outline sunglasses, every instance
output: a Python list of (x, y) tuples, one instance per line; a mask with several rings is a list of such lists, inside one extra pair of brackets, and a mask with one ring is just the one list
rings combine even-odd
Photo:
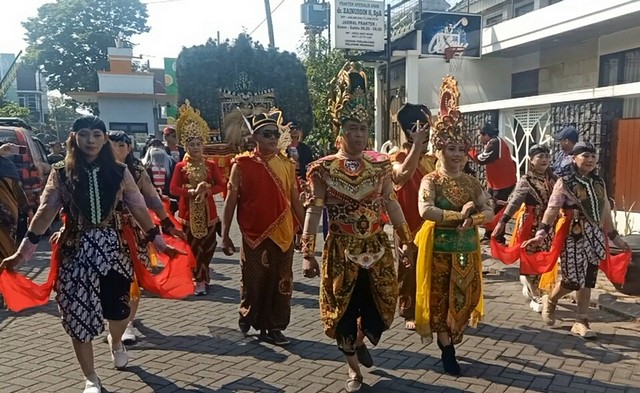
[(265, 138), (279, 138), (280, 136), (280, 132), (275, 130), (272, 131), (268, 130), (267, 131), (263, 131), (258, 134), (262, 136)]

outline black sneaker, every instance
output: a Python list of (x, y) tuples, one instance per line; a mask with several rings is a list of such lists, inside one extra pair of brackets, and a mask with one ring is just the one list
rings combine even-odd
[(249, 323), (245, 322), (241, 317), (238, 322), (238, 325), (241, 332), (246, 335), (249, 331), (251, 327)]

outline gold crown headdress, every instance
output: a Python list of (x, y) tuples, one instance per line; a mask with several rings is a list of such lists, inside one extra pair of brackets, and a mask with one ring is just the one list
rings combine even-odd
[(447, 75), (443, 80), (440, 90), (440, 105), (437, 120), (434, 125), (434, 130), (432, 136), (432, 142), (436, 149), (441, 150), (448, 144), (453, 143), (461, 143), (468, 147), (471, 147), (471, 141), (463, 130), (463, 124), (459, 107), (459, 99), (460, 93), (458, 89), (457, 82), (453, 77)]
[(176, 131), (178, 139), (182, 145), (186, 145), (188, 141), (194, 138), (200, 138), (205, 144), (208, 140), (209, 134), (209, 128), (205, 120), (200, 115), (200, 111), (191, 107), (189, 99), (187, 99), (179, 109), (179, 116), (176, 122)]
[(367, 88), (367, 78), (365, 73), (362, 68), (361, 64), (353, 62), (347, 62), (331, 82), (331, 88), (328, 101), (328, 113), (330, 116), (334, 135), (338, 136), (343, 123), (348, 120), (353, 120), (358, 122), (362, 122), (366, 121), (371, 123), (373, 119), (373, 110)]

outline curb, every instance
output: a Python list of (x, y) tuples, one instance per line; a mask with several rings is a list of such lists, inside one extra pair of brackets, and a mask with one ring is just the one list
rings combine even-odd
[[(631, 303), (619, 301), (617, 296), (609, 292), (599, 289), (592, 290), (590, 305), (594, 307), (621, 317), (629, 319), (640, 324), (640, 303)], [(507, 266), (489, 256), (489, 259), (483, 259), (483, 273), (495, 274), (512, 279), (519, 282), (519, 274), (518, 269), (512, 268), (507, 270)], [(485, 258), (488, 255), (483, 253)]]

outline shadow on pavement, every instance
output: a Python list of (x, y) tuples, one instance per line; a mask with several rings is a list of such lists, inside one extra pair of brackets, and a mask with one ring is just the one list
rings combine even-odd
[(128, 367), (127, 371), (134, 373), (148, 386), (152, 388), (154, 392), (182, 392), (205, 393), (215, 393), (244, 391), (259, 392), (285, 392), (281, 389), (252, 377), (242, 378), (224, 385), (219, 389), (215, 389), (195, 383), (190, 384), (188, 387), (179, 387), (174, 382), (155, 374), (150, 373), (138, 366)]
[(576, 375), (564, 372), (560, 369), (547, 367), (536, 363), (521, 359), (510, 357), (500, 357), (500, 359), (529, 368), (537, 370), (532, 372), (506, 367), (477, 360), (461, 357), (460, 360), (468, 361), (472, 365), (463, 370), (463, 375), (467, 377), (473, 377), (509, 387), (516, 387), (528, 390), (526, 392), (541, 392), (545, 393), (554, 391), (553, 385), (554, 381), (561, 385), (564, 392), (568, 387), (573, 387), (578, 391), (585, 391), (581, 388), (588, 387), (595, 391), (610, 391), (608, 390), (625, 392), (628, 386), (597, 381), (590, 378)]
[[(490, 338), (498, 342), (516, 342), (534, 347), (540, 351), (553, 355), (576, 359), (585, 359), (585, 357), (603, 364), (611, 364), (628, 359), (632, 359), (623, 354), (626, 350), (622, 349), (611, 350), (603, 346), (603, 344), (609, 345), (624, 346), (630, 351), (638, 351), (640, 344), (637, 337), (618, 334), (612, 334), (598, 333), (597, 340), (585, 340), (569, 333), (570, 326), (563, 326), (559, 329), (541, 328), (530, 326), (521, 326), (517, 328), (506, 328), (490, 325), (482, 325), (479, 329), (469, 331), (470, 336)], [(568, 351), (579, 351), (583, 356), (578, 356), (564, 353)]]
[(133, 350), (160, 350), (232, 356), (249, 356), (259, 360), (265, 360), (279, 363), (287, 359), (287, 354), (277, 352), (272, 345), (260, 342), (253, 336), (245, 336), (238, 330), (215, 326), (209, 326), (210, 335), (176, 335), (166, 336), (138, 321), (136, 327), (144, 337), (140, 337), (136, 343), (127, 347)]

